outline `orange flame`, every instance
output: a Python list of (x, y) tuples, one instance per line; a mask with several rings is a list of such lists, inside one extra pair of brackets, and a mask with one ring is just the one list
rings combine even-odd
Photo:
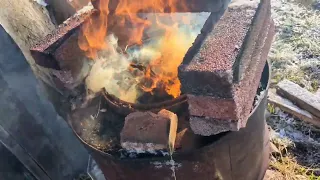
[[(178, 67), (181, 63), (186, 52), (192, 44), (193, 40), (187, 40), (191, 38), (178, 32), (178, 20), (172, 20), (170, 25), (161, 22), (161, 13), (163, 13), (169, 9), (172, 12), (176, 12), (178, 7), (186, 10), (187, 6), (180, 0), (118, 0), (118, 3), (115, 9), (111, 11), (109, 5), (109, 0), (100, 0), (99, 3), (100, 12), (97, 16), (93, 16), (82, 26), (81, 35), (79, 38), (79, 45), (89, 58), (94, 59), (97, 57), (97, 52), (108, 49), (105, 39), (108, 33), (114, 33), (124, 45), (142, 45), (145, 37), (145, 31), (152, 26), (164, 32), (164, 34), (157, 48), (157, 50), (161, 55), (151, 60), (147, 67), (142, 81), (152, 82), (147, 85), (145, 83), (141, 83), (141, 89), (146, 92), (151, 92), (161, 84), (161, 85), (168, 94), (177, 97), (180, 95), (180, 82), (178, 78)], [(138, 14), (146, 10), (157, 13), (156, 20), (152, 20), (143, 18)], [(188, 18), (184, 18), (179, 21), (188, 22)]]

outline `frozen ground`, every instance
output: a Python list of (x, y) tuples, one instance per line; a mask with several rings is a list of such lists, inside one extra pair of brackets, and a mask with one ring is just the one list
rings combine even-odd
[[(320, 13), (316, 8), (316, 2), (312, 0), (272, 0), (272, 11), (276, 26), (277, 34), (270, 53), (270, 59), (273, 68), (272, 87), (278, 82), (285, 78), (295, 82), (307, 89), (314, 92), (319, 88), (320, 80)], [(268, 109), (271, 115), (268, 119), (268, 123), (271, 129), (271, 140), (279, 151), (278, 153), (273, 153), (272, 160), (269, 172), (278, 174), (268, 179), (278, 180), (301, 180), (305, 179), (316, 180), (320, 179), (320, 130), (313, 126), (293, 117), (270, 105)]]
[(285, 78), (289, 79), (308, 89), (309, 90), (314, 91), (319, 87), (320, 81), (320, 12), (314, 9), (310, 3), (304, 5), (300, 4), (302, 0), (298, 0), (294, 1), (290, 0), (272, 0), (272, 9), (273, 17), (276, 26), (277, 34), (270, 53), (270, 59), (272, 63), (274, 73), (273, 78), (273, 82), (275, 83)]

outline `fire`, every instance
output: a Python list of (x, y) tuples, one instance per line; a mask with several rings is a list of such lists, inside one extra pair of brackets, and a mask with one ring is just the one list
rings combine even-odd
[[(190, 38), (190, 33), (186, 33), (179, 25), (179, 23), (188, 24), (190, 23), (188, 16), (174, 16), (166, 11), (176, 12), (178, 8), (187, 10), (187, 6), (180, 0), (119, 0), (115, 8), (110, 8), (110, 4), (109, 0), (101, 0), (97, 1), (99, 9), (99, 14), (88, 20), (82, 27), (79, 39), (79, 45), (89, 58), (95, 60), (99, 59), (99, 52), (104, 51), (117, 51), (120, 49), (121, 56), (129, 56), (127, 49), (131, 47), (140, 47), (139, 54), (140, 59), (135, 60), (141, 62), (145, 68), (144, 74), (140, 74), (135, 77), (137, 88), (147, 92), (152, 93), (154, 89), (160, 86), (171, 96), (176, 97), (180, 96), (180, 82), (178, 78), (178, 67), (181, 63), (186, 52), (193, 42), (196, 36)], [(111, 48), (106, 39), (110, 34), (114, 34), (118, 39), (119, 47)], [(120, 85), (119, 89), (114, 91), (124, 100), (126, 100), (125, 93)], [(131, 71), (129, 62), (126, 68)], [(127, 57), (128, 61), (135, 58)], [(91, 85), (94, 79), (90, 77)], [(149, 40), (153, 43), (144, 43)], [(153, 13), (140, 13), (145, 11)], [(110, 60), (111, 56), (104, 58)], [(136, 93), (127, 93), (130, 94), (138, 94)], [(96, 75), (98, 73), (90, 73)], [(95, 83), (95, 87), (98, 87)]]
[[(156, 58), (151, 61), (146, 72), (145, 77), (147, 79), (152, 79), (153, 84), (149, 87), (142, 86), (143, 90), (147, 92), (152, 92), (153, 89), (156, 88), (159, 82), (163, 84), (165, 89), (168, 94), (174, 97), (178, 97), (180, 94), (180, 82), (178, 78), (178, 72), (177, 68), (181, 63), (186, 52), (188, 47), (190, 47), (192, 43), (184, 33), (178, 33), (180, 32), (177, 24), (170, 26), (165, 25), (158, 22), (166, 32), (160, 43), (159, 52), (161, 52), (161, 56)], [(152, 69), (157, 69), (153, 71)], [(155, 74), (153, 76), (152, 72)]]

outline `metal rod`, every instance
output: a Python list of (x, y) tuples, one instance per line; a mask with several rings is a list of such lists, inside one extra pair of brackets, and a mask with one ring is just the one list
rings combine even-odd
[(0, 125), (0, 143), (4, 145), (11, 153), (15, 155), (20, 162), (31, 172), (33, 176), (37, 178), (37, 180), (51, 180), (51, 179), (47, 174), (39, 165), (30, 155), (21, 145), (19, 145), (15, 139)]

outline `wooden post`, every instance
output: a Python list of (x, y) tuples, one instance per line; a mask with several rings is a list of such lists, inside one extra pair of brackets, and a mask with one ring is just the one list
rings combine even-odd
[(49, 70), (36, 65), (30, 53), (30, 47), (40, 39), (44, 37), (52, 31), (55, 27), (52, 23), (48, 13), (46, 9), (32, 0), (1, 0), (0, 3), (1, 10), (0, 13), (0, 23), (5, 30), (9, 34), (19, 47), (26, 59), (30, 65), (35, 75), (40, 78), (47, 83), (51, 85), (53, 84), (51, 79)]
[[(50, 179), (59, 180), (69, 180), (79, 173), (85, 172), (88, 158), (88, 154), (84, 148), (76, 138), (67, 124), (56, 112), (51, 103), (46, 99), (45, 94), (41, 88), (39, 88), (39, 83), (35, 77), (34, 74), (44, 77), (42, 73), (51, 73), (46, 69), (40, 69), (34, 64), (29, 52), (30, 41), (35, 40), (51, 29), (45, 25), (51, 26), (47, 18), (36, 13), (41, 11), (37, 8), (30, 5), (31, 1), (15, 0), (15, 1), (1, 0), (0, 5), (1, 9), (0, 14), (0, 22), (5, 25), (7, 29), (14, 38), (12, 39), (6, 31), (0, 25), (0, 112), (1, 116), (0, 121), (0, 126), (14, 138), (19, 145), (25, 149), (39, 167), (44, 170)], [(12, 149), (12, 153), (17, 157), (22, 155)], [(29, 65), (35, 70), (40, 70), (33, 73)], [(7, 143), (3, 140), (7, 147), (11, 147)], [(23, 51), (21, 52), (15, 41)], [(31, 7), (28, 10), (27, 6)], [(7, 137), (3, 136), (4, 140)]]

